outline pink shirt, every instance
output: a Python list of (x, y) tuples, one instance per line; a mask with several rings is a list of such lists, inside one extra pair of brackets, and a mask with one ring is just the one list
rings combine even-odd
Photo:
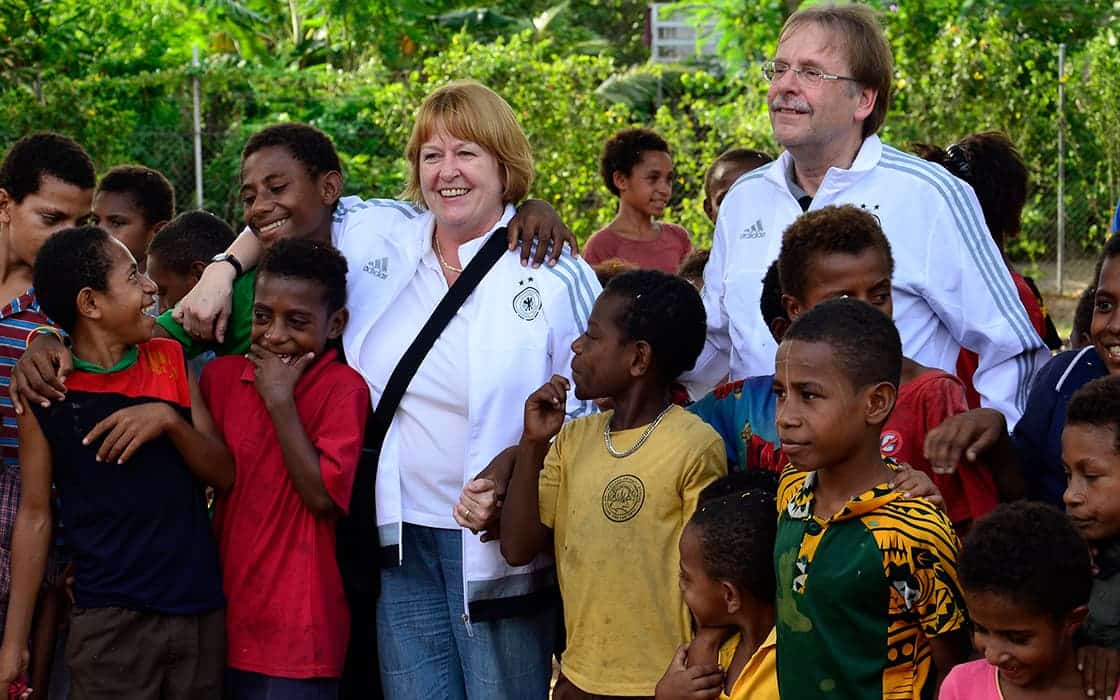
[(692, 247), (688, 231), (682, 227), (674, 224), (662, 222), (658, 224), (660, 234), (655, 240), (641, 241), (622, 237), (609, 228), (603, 228), (592, 236), (585, 245), (583, 252), (584, 259), (592, 265), (615, 259), (634, 264), (645, 269), (655, 269), (675, 275), (684, 259), (691, 252)]
[[(999, 686), (997, 668), (988, 663), (984, 658), (955, 666), (947, 676), (940, 689), (939, 700), (1003, 700), (1003, 696)], [(1120, 686), (1116, 692), (1120, 694)]]

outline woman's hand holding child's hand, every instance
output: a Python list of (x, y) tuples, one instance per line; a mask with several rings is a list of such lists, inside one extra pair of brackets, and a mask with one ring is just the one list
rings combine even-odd
[[(498, 494), (497, 486), (493, 480), (485, 478), (471, 480), (463, 489), (459, 502), (453, 510), (453, 517), (460, 526), (468, 529), (475, 534), (485, 530), (494, 530), (499, 516), (502, 497)], [(486, 532), (482, 538), (483, 542), (498, 538), (496, 532)]]
[(516, 461), (516, 445), (502, 451), (471, 481), (463, 489), (459, 502), (453, 507), (453, 517), (460, 526), (469, 529), (475, 534), (482, 533), (480, 541), (485, 542), (499, 539), (501, 508)]
[(569, 380), (559, 375), (554, 375), (551, 380), (531, 395), (526, 402), (524, 416), (523, 441), (538, 442), (547, 442), (558, 434), (564, 422), (567, 393), (570, 389)]
[(249, 358), (255, 367), (255, 386), (265, 405), (270, 408), (289, 402), (294, 401), (294, 389), (299, 379), (315, 357), (315, 353), (307, 353), (286, 363), (276, 354), (254, 343), (250, 350)]
[(688, 645), (682, 645), (678, 649), (665, 673), (656, 686), (655, 695), (656, 700), (716, 700), (723, 689), (724, 679), (720, 666), (713, 664), (687, 666), (687, 655)]
[(177, 420), (183, 420), (169, 404), (158, 402), (149, 402), (118, 410), (96, 424), (93, 428), (82, 440), (83, 445), (89, 445), (104, 436), (96, 456), (97, 461), (123, 464), (143, 445), (161, 435)]

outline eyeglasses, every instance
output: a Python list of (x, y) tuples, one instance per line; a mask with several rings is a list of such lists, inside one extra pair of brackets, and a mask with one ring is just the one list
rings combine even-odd
[(855, 78), (826, 73), (814, 67), (795, 68), (782, 61), (768, 60), (761, 63), (761, 70), (764, 77), (769, 82), (779, 79), (789, 71), (795, 73), (804, 84), (811, 85), (816, 85), (824, 81), (844, 80), (858, 82)]

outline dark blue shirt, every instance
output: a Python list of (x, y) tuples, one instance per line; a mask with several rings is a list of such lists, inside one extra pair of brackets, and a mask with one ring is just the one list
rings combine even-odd
[(1039, 372), (1032, 383), (1026, 409), (1011, 436), (1016, 449), (1026, 485), (1028, 498), (1047, 502), (1063, 508), (1062, 498), (1067, 482), (1061, 458), (1061, 438), (1065, 423), (1066, 407), (1073, 393), (1091, 380), (1107, 375), (1107, 369), (1092, 345), (1085, 348), (1061, 353), (1050, 360)]
[(109, 372), (83, 371), (81, 364), (67, 381), (67, 398), (45, 409), (35, 406), (35, 414), (51, 447), (52, 475), (60, 493), (61, 515), (75, 567), (75, 604), (82, 608), (115, 607), (171, 615), (194, 615), (218, 609), (225, 606), (215, 543), (205, 505), (204, 487), (193, 475), (169, 438), (162, 436), (147, 442), (124, 464), (95, 461), (100, 439), (85, 447), (80, 441), (98, 422), (124, 407), (164, 401), (190, 421), (190, 394), (182, 348), (174, 341), (159, 339), (145, 344)]

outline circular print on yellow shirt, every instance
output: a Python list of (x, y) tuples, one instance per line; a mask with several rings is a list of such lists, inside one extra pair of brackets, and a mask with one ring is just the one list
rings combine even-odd
[(613, 522), (624, 522), (633, 518), (640, 510), (644, 502), (645, 491), (643, 482), (636, 476), (627, 474), (619, 476), (610, 481), (604, 490), (602, 498), (602, 508), (606, 517)]

